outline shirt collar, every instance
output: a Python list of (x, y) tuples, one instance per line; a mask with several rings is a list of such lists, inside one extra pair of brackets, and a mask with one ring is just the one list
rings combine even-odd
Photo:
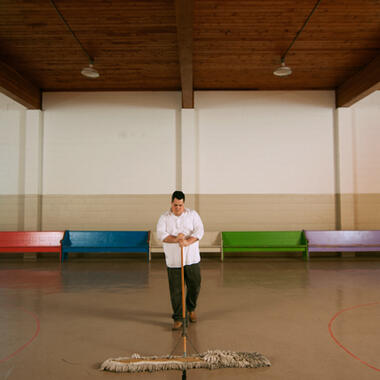
[(187, 213), (190, 211), (188, 208), (184, 208), (184, 211), (181, 215), (177, 216), (172, 212), (171, 207), (169, 210), (170, 215), (174, 216), (178, 218)]

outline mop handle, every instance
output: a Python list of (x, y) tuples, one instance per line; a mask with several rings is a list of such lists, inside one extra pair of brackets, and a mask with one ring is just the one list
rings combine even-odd
[(185, 295), (184, 276), (184, 265), (183, 250), (183, 246), (181, 246), (181, 276), (182, 296), (182, 307), (183, 327), (183, 336), (184, 352), (184, 356), (185, 358), (187, 353), (186, 344), (186, 318), (185, 320), (186, 315), (185, 306)]

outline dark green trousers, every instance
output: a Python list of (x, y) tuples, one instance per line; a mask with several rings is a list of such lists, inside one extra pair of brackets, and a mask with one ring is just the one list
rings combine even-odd
[[(187, 288), (186, 295), (186, 311), (189, 312), (194, 311), (196, 308), (198, 296), (200, 291), (201, 283), (200, 263), (196, 263), (198, 264), (186, 265), (184, 267), (185, 288)], [(172, 317), (175, 321), (182, 320), (182, 298), (181, 275), (181, 268), (167, 268), (169, 284), (170, 295), (173, 312)]]

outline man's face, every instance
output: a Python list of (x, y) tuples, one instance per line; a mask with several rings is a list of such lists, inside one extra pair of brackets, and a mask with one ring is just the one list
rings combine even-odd
[(173, 201), (171, 204), (171, 209), (174, 214), (174, 215), (179, 216), (184, 212), (184, 203), (183, 199), (179, 200), (176, 198), (175, 197)]

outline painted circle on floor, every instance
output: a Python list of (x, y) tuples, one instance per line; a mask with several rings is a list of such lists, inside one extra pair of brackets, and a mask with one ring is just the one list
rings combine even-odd
[(357, 309), (368, 307), (372, 307), (376, 305), (380, 305), (380, 302), (374, 302), (376, 303), (363, 304), (344, 309), (336, 313), (331, 319), (328, 325), (328, 328), (330, 335), (336, 344), (352, 357), (357, 360), (361, 363), (374, 370), (380, 372), (380, 368), (378, 368), (357, 356), (341, 343), (334, 334), (333, 331), (333, 325), (336, 320), (340, 316), (344, 313)]
[[(40, 331), (40, 322), (38, 316), (34, 313), (30, 311), (20, 308), (16, 308), (15, 310), (14, 308), (15, 316), (20, 315), (20, 311), (24, 316), (32, 317), (32, 318), (34, 322), (34, 332), (32, 337), (23, 344), (15, 349), (13, 352), (4, 357), (0, 357), (0, 363), (6, 362), (14, 357), (18, 354), (28, 346), (35, 340), (38, 335)], [(9, 329), (8, 328), (8, 333), (10, 333)], [(16, 336), (15, 337), (17, 338), (17, 334), (15, 334)], [(15, 333), (15, 331), (12, 332)]]

